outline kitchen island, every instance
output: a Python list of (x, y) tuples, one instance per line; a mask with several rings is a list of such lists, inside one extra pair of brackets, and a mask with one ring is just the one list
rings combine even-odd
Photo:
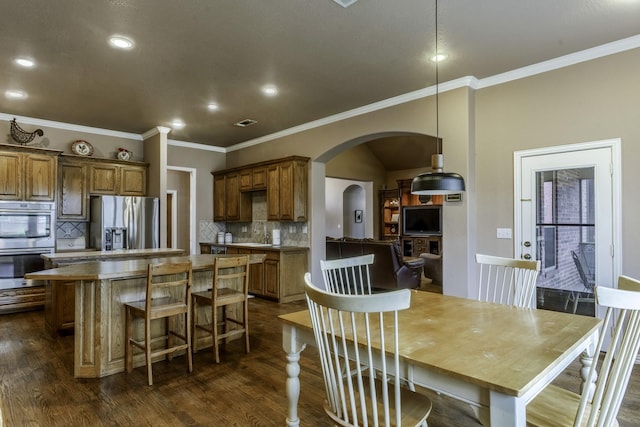
[[(123, 303), (143, 299), (145, 291), (147, 268), (148, 263), (192, 261), (193, 275), (193, 291), (201, 291), (211, 288), (212, 278), (212, 265), (215, 257), (228, 255), (199, 254), (195, 255), (154, 259), (107, 261), (97, 261), (72, 264), (28, 274), (25, 278), (32, 279), (47, 280), (53, 282), (73, 282), (75, 290), (74, 359), (74, 376), (78, 378), (97, 378), (124, 371), (124, 334), (125, 316)], [(261, 264), (266, 256), (257, 254), (250, 257), (250, 264)], [(134, 358), (134, 366), (144, 366), (144, 354), (137, 354)], [(155, 334), (161, 332), (161, 325), (153, 325)], [(137, 334), (142, 334), (142, 323), (138, 327)], [(208, 345), (204, 341), (202, 346)]]
[[(75, 281), (47, 280), (44, 286), (44, 317), (45, 329), (52, 337), (56, 337), (59, 333), (66, 333), (73, 332), (75, 321)], [(94, 261), (137, 260), (146, 260), (174, 256), (184, 256), (184, 249), (158, 248), (149, 249), (126, 249), (107, 251), (90, 250), (86, 251), (62, 252), (41, 255), (44, 261), (45, 270), (67, 265)]]

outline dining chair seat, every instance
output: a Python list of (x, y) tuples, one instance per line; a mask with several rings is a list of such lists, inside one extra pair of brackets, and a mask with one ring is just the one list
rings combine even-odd
[[(640, 348), (640, 281), (624, 276), (619, 276), (617, 289), (599, 286), (595, 287), (596, 304), (606, 309), (594, 355), (594, 360), (589, 369), (582, 394), (578, 394), (552, 385), (547, 387), (527, 405), (527, 425), (533, 427), (594, 427), (598, 426), (613, 427), (618, 425), (617, 416), (621, 404)], [(603, 347), (608, 340), (608, 348)]]

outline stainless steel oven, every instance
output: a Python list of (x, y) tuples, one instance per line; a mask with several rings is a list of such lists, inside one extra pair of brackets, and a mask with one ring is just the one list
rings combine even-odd
[(0, 201), (0, 250), (4, 250), (44, 248), (55, 248), (55, 206), (54, 202), (24, 202)]
[(55, 202), (40, 202), (0, 201), (0, 289), (7, 289), (38, 284), (32, 281), (25, 281), (23, 276), (28, 273), (44, 269), (44, 261), (40, 256), (45, 253), (53, 253), (55, 246)]
[(11, 289), (42, 284), (42, 281), (25, 280), (23, 276), (27, 273), (44, 270), (44, 261), (41, 257), (42, 254), (55, 252), (53, 248), (37, 248), (33, 249), (7, 250), (0, 250), (0, 289)]

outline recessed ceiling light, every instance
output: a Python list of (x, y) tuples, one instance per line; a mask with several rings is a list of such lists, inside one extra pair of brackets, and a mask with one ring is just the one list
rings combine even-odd
[(5, 97), (9, 99), (25, 99), (28, 97), (27, 93), (19, 90), (9, 90), (5, 91)]
[(14, 59), (14, 63), (22, 67), (27, 68), (31, 68), (35, 66), (35, 62), (33, 59), (25, 57), (18, 57)]
[(135, 44), (133, 40), (127, 37), (119, 35), (114, 35), (109, 38), (109, 43), (112, 47), (125, 50), (129, 50), (133, 48)]
[(358, 0), (334, 0), (334, 2), (345, 8), (355, 3)]
[(217, 111), (219, 109), (219, 105), (218, 104), (214, 102), (210, 102), (207, 106), (207, 109), (210, 111)]
[(264, 86), (261, 89), (263, 93), (268, 96), (274, 96), (278, 94), (278, 90), (276, 86), (272, 84), (268, 84)]
[(171, 126), (176, 129), (181, 129), (185, 127), (185, 122), (180, 119), (175, 119), (171, 122)]
[(430, 60), (433, 62), (440, 62), (445, 60), (449, 57), (448, 56), (447, 54), (440, 53), (430, 57)]
[(257, 123), (257, 121), (252, 119), (247, 118), (236, 123), (233, 124), (236, 126), (241, 127), (245, 127), (253, 125)]

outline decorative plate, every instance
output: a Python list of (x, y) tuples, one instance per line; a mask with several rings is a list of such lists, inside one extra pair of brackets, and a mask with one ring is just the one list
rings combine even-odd
[(132, 152), (128, 150), (120, 148), (117, 154), (117, 158), (121, 160), (130, 160), (132, 156)]
[(83, 156), (91, 156), (93, 153), (93, 147), (89, 142), (82, 140), (78, 140), (74, 142), (73, 141), (71, 148), (72, 152), (75, 154)]

